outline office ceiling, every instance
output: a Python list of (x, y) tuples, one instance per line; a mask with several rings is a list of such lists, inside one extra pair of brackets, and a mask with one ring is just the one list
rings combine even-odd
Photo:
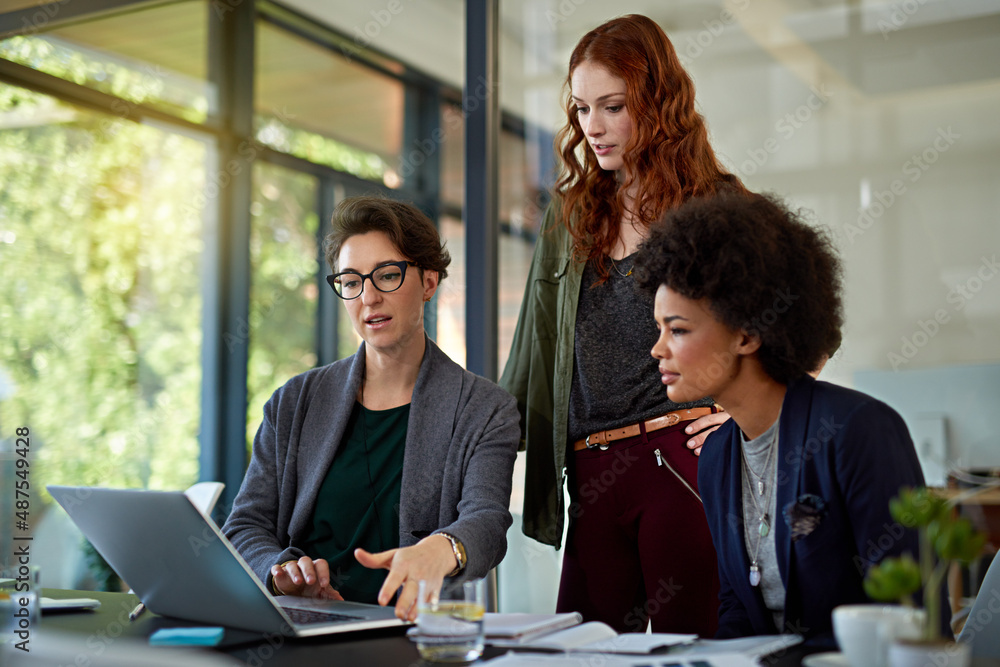
[[(586, 31), (612, 17), (627, 13), (644, 13), (661, 24), (696, 74), (716, 64), (765, 58), (787, 67), (809, 85), (832, 79), (868, 100), (916, 92), (925, 93), (964, 84), (995, 84), (1000, 81), (1000, 0), (625, 0), (617, 3), (600, 0), (504, 0), (501, 4), (501, 82), (518, 91), (537, 85), (559, 86), (571, 48)], [(326, 0), (285, 0), (286, 4), (455, 85), (461, 85), (464, 44), (464, 3), (460, 0), (406, 0), (345, 3)], [(531, 117), (533, 108), (514, 96), (504, 96), (503, 105)], [(707, 43), (712, 47), (699, 52), (696, 45)]]
[[(500, 98), (504, 108), (541, 127), (556, 128), (562, 120), (558, 98), (571, 48), (586, 31), (619, 14), (644, 13), (663, 26), (698, 83), (748, 70), (790, 73), (808, 87), (831, 85), (866, 103), (904, 105), (915, 99), (947, 99), (952, 105), (1000, 87), (1000, 0), (567, 0), (505, 0), (501, 1)], [(263, 32), (258, 47), (262, 75), (258, 85), (258, 104), (262, 109), (285, 110), (303, 127), (386, 156), (396, 154), (401, 142), (400, 88), (298, 38), (282, 36), (272, 29)], [(459, 88), (463, 83), (465, 1), (461, 0), (278, 0), (292, 8)], [(165, 3), (149, 10), (64, 26), (54, 31), (55, 37), (138, 62), (158, 63), (195, 82), (206, 80), (207, 71), (203, 8), (199, 3)], [(38, 0), (2, 0), (30, 5)], [(351, 136), (340, 136), (350, 126)]]
[[(1000, 0), (620, 0), (502, 0), (501, 7), (500, 73), (502, 106), (543, 128), (559, 124), (557, 95), (564, 79), (569, 53), (582, 34), (610, 18), (627, 13), (645, 13), (664, 27), (695, 79), (721, 71), (777, 65), (810, 86), (833, 85), (866, 102), (899, 101), (901, 96), (960, 95), (1000, 84)], [(463, 85), (465, 0), (277, 0), (285, 5), (459, 88)], [(348, 66), (304, 52), (310, 47), (286, 38), (284, 47), (267, 47), (279, 37), (266, 34), (262, 40), (264, 70), (277, 70), (273, 81), (262, 81), (261, 87), (271, 98), (294, 101), (301, 125), (332, 136), (343, 123), (331, 116), (331, 108), (345, 109), (351, 98), (363, 103), (368, 112), (350, 109), (353, 124), (367, 125), (353, 140), (380, 154), (392, 153), (399, 144), (398, 120), (389, 110), (396, 107), (400, 92), (379, 82), (365, 81)], [(56, 33), (79, 44), (116, 52), (134, 60), (168, 64), (173, 70), (199, 81), (205, 78), (204, 26), (196, 3), (163, 3), (152, 13), (131, 14), (64, 27)], [(4, 10), (35, 4), (40, 0), (0, 0)], [(339, 93), (336, 100), (315, 93), (334, 82)], [(296, 65), (312, 61), (323, 71), (296, 71)], [(296, 99), (288, 98), (290, 88), (304, 93)], [(357, 83), (345, 97), (345, 80)]]

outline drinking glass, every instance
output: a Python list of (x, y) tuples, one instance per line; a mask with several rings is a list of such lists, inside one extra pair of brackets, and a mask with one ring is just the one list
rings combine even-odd
[(431, 583), (423, 580), (418, 583), (417, 626), (415, 635), (418, 651), (423, 659), (435, 662), (471, 662), (481, 657), (484, 645), (484, 617), (486, 605), (486, 588), (484, 579), (462, 581), (445, 581), (440, 591), (434, 595)]

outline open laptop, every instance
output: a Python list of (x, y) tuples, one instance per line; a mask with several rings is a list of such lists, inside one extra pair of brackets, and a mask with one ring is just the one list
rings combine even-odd
[(987, 661), (1000, 661), (1000, 615), (995, 607), (1000, 600), (1000, 555), (994, 555), (958, 639), (961, 642), (969, 644), (972, 657), (976, 660)]
[(194, 505), (184, 493), (48, 485), (48, 491), (112, 567), (127, 582), (149, 610), (164, 616), (247, 630), (302, 637), (408, 625), (395, 617), (393, 607), (286, 596), (273, 597), (217, 526)]

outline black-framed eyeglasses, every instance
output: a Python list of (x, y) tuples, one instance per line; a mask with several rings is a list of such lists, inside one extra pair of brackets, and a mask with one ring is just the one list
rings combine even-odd
[(378, 291), (386, 293), (398, 290), (404, 282), (407, 266), (417, 266), (416, 262), (406, 261), (385, 263), (368, 274), (360, 274), (356, 272), (343, 272), (327, 276), (327, 281), (340, 298), (346, 300), (352, 300), (361, 296), (364, 288), (364, 281), (367, 277)]

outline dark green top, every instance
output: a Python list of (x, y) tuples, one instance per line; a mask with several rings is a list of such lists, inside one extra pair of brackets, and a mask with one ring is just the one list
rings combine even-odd
[(346, 600), (374, 603), (388, 570), (371, 570), (360, 565), (354, 557), (354, 549), (360, 547), (373, 553), (399, 547), (399, 504), (404, 451), (410, 405), (380, 411), (370, 410), (356, 403), (349, 419), (343, 440), (319, 491), (307, 541), (301, 547), (311, 558), (324, 558), (329, 562), (332, 587), (340, 592)]

